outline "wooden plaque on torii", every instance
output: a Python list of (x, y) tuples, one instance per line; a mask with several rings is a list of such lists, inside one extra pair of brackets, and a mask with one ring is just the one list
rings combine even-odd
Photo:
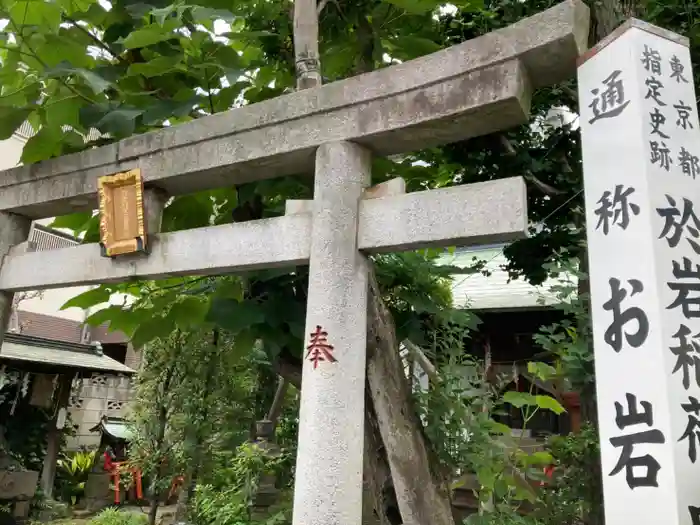
[(147, 251), (146, 232), (143, 193), (143, 182), (139, 168), (125, 172), (98, 178), (99, 207), (100, 219), (100, 243), (102, 256), (111, 258), (116, 256)]

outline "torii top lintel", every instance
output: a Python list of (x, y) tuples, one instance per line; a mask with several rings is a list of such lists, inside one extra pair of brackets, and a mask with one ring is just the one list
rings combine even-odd
[(297, 173), (313, 172), (314, 150), (323, 142), (349, 140), (366, 145), (377, 155), (397, 154), (502, 130), (528, 121), (531, 89), (565, 80), (575, 72), (576, 59), (586, 48), (589, 26), (589, 9), (579, 0), (567, 0), (549, 9), (505, 28), (418, 59), (316, 88), (302, 91), (139, 136), (91, 150), (0, 172), (0, 210), (18, 213), (34, 219), (70, 213), (78, 209), (95, 209), (98, 177), (140, 167), (146, 185), (159, 187), (174, 195)]

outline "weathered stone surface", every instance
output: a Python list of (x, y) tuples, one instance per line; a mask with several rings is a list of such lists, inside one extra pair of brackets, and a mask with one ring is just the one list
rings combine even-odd
[(404, 179), (400, 177), (396, 177), (379, 184), (377, 184), (365, 190), (362, 197), (364, 199), (370, 199), (400, 195), (405, 194), (406, 190), (406, 184)]
[[(13, 247), (26, 242), (30, 231), (31, 223), (27, 218), (11, 213), (6, 213), (0, 212), (0, 261), (2, 261), (10, 252)], [(13, 297), (13, 293), (0, 289), (0, 343), (3, 339), (11, 316)]]
[(494, 243), (511, 241), (522, 238), (527, 227), (526, 188), (522, 177), (447, 188), (366, 200), (362, 202), (359, 227), (359, 248), (373, 247), (372, 252), (389, 252), (428, 247)]
[(39, 474), (37, 471), (22, 470), (18, 471), (0, 471), (0, 500), (28, 500), (32, 499), (36, 491)]
[(88, 475), (85, 485), (85, 498), (89, 499), (110, 500), (112, 493), (110, 488), (111, 476), (109, 472), (90, 472)]
[(162, 278), (169, 275), (220, 274), (235, 269), (241, 271), (264, 267), (289, 266), (307, 263), (311, 223), (308, 215), (293, 215), (277, 218), (189, 230), (152, 236), (151, 253), (146, 257), (140, 255), (126, 256), (113, 260), (101, 257), (96, 244), (87, 244), (51, 251), (51, 265), (46, 265), (46, 252), (32, 252), (7, 256), (0, 270), (0, 289), (7, 290), (46, 288), (125, 281), (135, 278)]
[(323, 344), (332, 345), (329, 354), (321, 354), (321, 361), (312, 361), (313, 355), (305, 357), (303, 367), (303, 386), (300, 399), (298, 448), (295, 477), (293, 525), (361, 525), (362, 514), (366, 347), (368, 284), (368, 261), (358, 250), (358, 220), (361, 197), (371, 178), (371, 152), (357, 144), (342, 142), (322, 145), (318, 150), (312, 217), (313, 224), (310, 251), (305, 348), (309, 348), (313, 341), (312, 334), (320, 332), (328, 335)]
[[(147, 258), (141, 255), (125, 256), (112, 260), (100, 256), (98, 246), (89, 244), (51, 251), (51, 264), (47, 266), (45, 253), (13, 251), (6, 257), (0, 269), (0, 290), (12, 291), (125, 281), (137, 278), (162, 278), (173, 275), (216, 274), (263, 268), (308, 264), (312, 231), (311, 216), (308, 210), (313, 201), (295, 201), (286, 207), (289, 214), (282, 217), (188, 230), (151, 236), (151, 253)], [(523, 238), (527, 225), (525, 187), (522, 178), (514, 177), (495, 181), (373, 199), (361, 199), (360, 204), (358, 248), (368, 253), (416, 249), (432, 246), (485, 244)]]
[(155, 234), (161, 231), (163, 213), (168, 197), (166, 192), (157, 188), (149, 188), (144, 190), (144, 210), (146, 225), (146, 231), (147, 239), (150, 234)]
[(28, 518), (30, 513), (31, 507), (31, 502), (26, 500), (24, 501), (18, 501), (14, 503), (13, 516), (22, 520)]
[(178, 126), (127, 139), (116, 144), (0, 173), (0, 210), (14, 211), (35, 218), (64, 214), (80, 208), (95, 208), (97, 176), (141, 167), (146, 183), (154, 183), (173, 195), (271, 177), (312, 171), (314, 150), (324, 142), (351, 140), (367, 145), (377, 155), (395, 154), (489, 133), (520, 124), (527, 119), (530, 89), (568, 78), (574, 71), (575, 59), (585, 48), (589, 22), (588, 8), (578, 0), (568, 0), (548, 10), (503, 29), (425, 57), (313, 89), (306, 90)]

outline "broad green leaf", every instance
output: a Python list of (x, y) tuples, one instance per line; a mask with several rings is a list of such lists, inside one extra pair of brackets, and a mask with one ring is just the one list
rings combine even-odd
[(213, 214), (213, 203), (209, 197), (209, 192), (200, 192), (200, 193), (185, 195), (176, 197), (165, 209), (163, 215), (162, 228), (164, 232), (208, 226), (210, 218)]
[(99, 214), (96, 214), (88, 221), (84, 227), (85, 232), (83, 238), (83, 243), (94, 243), (100, 240), (99, 228), (99, 224), (100, 220)]
[(242, 31), (240, 32), (228, 32), (223, 34), (223, 36), (231, 40), (251, 40), (268, 37), (274, 37), (278, 35), (272, 32), (266, 31)]
[(101, 309), (88, 316), (85, 320), (85, 324), (92, 326), (100, 326), (106, 323), (110, 323), (116, 313), (116, 309), (122, 310), (117, 306), (113, 305), (106, 308)]
[(110, 111), (114, 109), (114, 107), (104, 104), (95, 104), (91, 105), (87, 105), (80, 108), (79, 113), (79, 120), (81, 125), (86, 129), (90, 129), (97, 126), (101, 119)]
[(528, 367), (528, 372), (543, 381), (547, 381), (555, 377), (556, 377), (557, 373), (556, 369), (550, 365), (546, 363), (542, 362), (528, 362), (527, 369)]
[(110, 305), (109, 307), (99, 310), (88, 317), (85, 322), (92, 326), (100, 326), (107, 323), (109, 332), (121, 332), (130, 337), (131, 337), (135, 330), (140, 324), (140, 317), (138, 313), (124, 308), (118, 305)]
[(189, 114), (199, 103), (200, 97), (195, 95), (188, 100), (181, 102), (170, 100), (157, 100), (150, 106), (145, 109), (142, 115), (142, 122), (146, 125), (154, 125), (169, 119), (176, 118), (182, 118)]
[(158, 24), (150, 24), (138, 30), (131, 32), (122, 42), (125, 48), (129, 49), (142, 48), (170, 39), (176, 36), (172, 32), (171, 28), (172, 24), (166, 24), (162, 26)]
[(24, 164), (30, 164), (42, 161), (53, 157), (60, 154), (62, 150), (61, 137), (61, 133), (58, 129), (44, 127), (40, 129), (38, 133), (31, 137), (26, 143), (22, 151), (21, 162)]
[(511, 435), (511, 427), (502, 423), (497, 422), (492, 420), (490, 420), (488, 424), (493, 434), (505, 435), (507, 436)]
[(87, 309), (94, 306), (108, 302), (112, 294), (111, 289), (101, 286), (87, 291), (68, 300), (61, 308), (63, 310), (74, 307), (82, 309)]
[(73, 75), (78, 75), (84, 79), (93, 92), (97, 94), (101, 93), (111, 86), (110, 82), (103, 78), (95, 72), (81, 68), (74, 67), (67, 62), (63, 62), (55, 67), (47, 69), (45, 73), (48, 78), (58, 78)]
[(59, 0), (60, 5), (66, 13), (67, 15), (71, 15), (75, 13), (83, 13), (88, 11), (98, 0)]
[(238, 18), (226, 9), (215, 9), (204, 7), (196, 6), (191, 10), (193, 21), (197, 23), (212, 20), (222, 20), (229, 23), (233, 23)]
[(510, 486), (506, 480), (502, 478), (499, 478), (495, 480), (493, 488), (494, 490), (494, 495), (499, 499), (504, 497), (509, 493)]
[(221, 112), (230, 109), (234, 106), (234, 103), (241, 93), (244, 88), (249, 86), (250, 84), (246, 82), (235, 82), (234, 84), (223, 89), (222, 89), (212, 97), (214, 108), (214, 112)]
[(558, 415), (563, 414), (566, 410), (557, 400), (550, 396), (542, 395), (536, 395), (536, 404), (539, 408), (549, 410), (553, 412)]
[(484, 5), (484, 0), (454, 0), (450, 2), (461, 10), (465, 12), (474, 11), (478, 11), (479, 9), (483, 9)]
[(182, 55), (175, 55), (171, 56), (159, 56), (148, 62), (144, 63), (136, 63), (129, 66), (128, 73), (130, 75), (142, 75), (148, 78), (157, 76), (175, 69), (177, 65), (181, 64), (183, 57)]
[(143, 323), (138, 326), (134, 332), (131, 340), (133, 345), (138, 348), (157, 338), (168, 336), (175, 328), (174, 320), (168, 317), (154, 316), (156, 317), (147, 318)]
[(172, 22), (173, 18), (171, 18), (171, 15), (175, 14), (176, 20), (180, 20), (183, 14), (189, 7), (185, 5), (177, 5), (173, 4), (163, 8), (153, 9), (149, 11), (155, 21), (162, 26), (166, 24), (166, 22)]
[(0, 106), (0, 140), (5, 140), (10, 138), (14, 133), (24, 122), (32, 112), (32, 108), (17, 108)]
[(423, 14), (432, 11), (444, 3), (443, 1), (437, 0), (384, 0), (388, 3), (392, 4), (405, 10), (408, 12), (416, 14)]
[(545, 465), (543, 466), (551, 465), (554, 461), (553, 457), (550, 453), (543, 451), (539, 451), (527, 455), (526, 459), (528, 464), (535, 465)]
[(214, 295), (220, 298), (233, 299), (239, 302), (243, 301), (244, 291), (240, 278), (236, 277), (227, 277), (226, 279), (218, 283), (214, 291)]
[(203, 323), (209, 309), (209, 304), (206, 298), (188, 296), (174, 303), (167, 316), (171, 317), (176, 325), (182, 328), (186, 328)]
[(0, 79), (0, 83), (3, 87), (0, 102), (0, 106), (28, 109), (39, 101), (41, 97), (41, 83), (37, 80), (29, 80), (25, 78), (18, 79), (23, 83), (20, 85), (12, 85), (11, 79)]
[(128, 136), (133, 134), (136, 124), (136, 118), (142, 114), (143, 110), (134, 108), (122, 107), (108, 112), (96, 125), (97, 129), (104, 133), (110, 133), (116, 136)]
[(407, 36), (399, 36), (392, 40), (392, 44), (405, 53), (404, 59), (409, 59), (418, 57), (438, 51), (443, 48), (441, 46), (433, 41), (426, 38), (406, 35)]
[(68, 64), (72, 67), (81, 68), (90, 68), (92, 60), (87, 51), (87, 47), (76, 42), (72, 39), (64, 34), (58, 35), (46, 35), (44, 44), (35, 49), (37, 55), (50, 69), (63, 63)]
[(80, 120), (79, 116), (80, 108), (85, 105), (85, 101), (76, 95), (72, 95), (64, 98), (49, 99), (43, 106), (45, 113), (45, 118), (47, 122), (59, 123), (61, 125), (68, 125), (74, 128), (80, 128)]
[(257, 304), (251, 301), (247, 301), (239, 302), (234, 299), (214, 298), (212, 301), (211, 308), (207, 316), (206, 320), (215, 324), (235, 335), (237, 333), (254, 325), (262, 323), (266, 320), (263, 313)]
[(503, 398), (502, 398), (504, 402), (508, 403), (517, 408), (520, 408), (524, 406), (537, 406), (538, 404), (536, 399), (534, 395), (523, 392), (509, 391), (504, 393)]
[(61, 22), (61, 9), (59, 5), (55, 3), (32, 0), (19, 0), (12, 5), (9, 10), (9, 15), (14, 25), (19, 26), (37, 26), (48, 29), (51, 32), (57, 33)]

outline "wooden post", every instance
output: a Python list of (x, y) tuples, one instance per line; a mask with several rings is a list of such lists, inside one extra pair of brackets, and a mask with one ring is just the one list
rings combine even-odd
[(297, 89), (301, 90), (320, 86), (322, 82), (320, 71), (318, 33), (317, 0), (294, 0), (294, 44), (296, 64)]
[(47, 451), (44, 459), (40, 482), (40, 486), (44, 495), (47, 499), (51, 499), (53, 495), (53, 489), (60, 445), (60, 441), (62, 429), (57, 428), (58, 421), (62, 408), (67, 410), (69, 402), (73, 379), (74, 375), (62, 374), (59, 378), (56, 395), (56, 401), (54, 405), (54, 414), (49, 422), (49, 426), (47, 434)]

